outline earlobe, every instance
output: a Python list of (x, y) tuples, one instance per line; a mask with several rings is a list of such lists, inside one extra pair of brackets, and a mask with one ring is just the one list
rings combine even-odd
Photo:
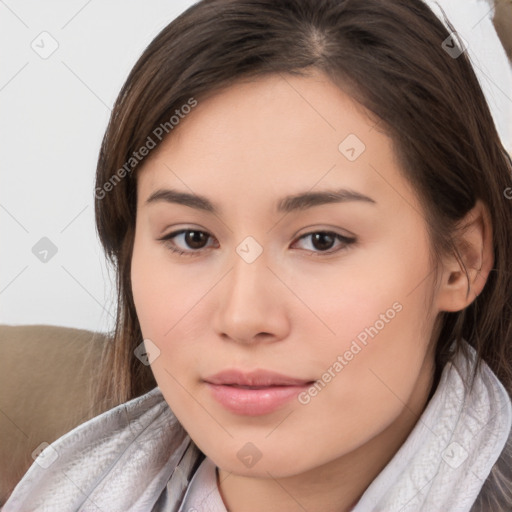
[(492, 225), (489, 213), (483, 202), (479, 198), (474, 207), (459, 224), (456, 235), (458, 252), (467, 270), (467, 275), (461, 262), (456, 255), (446, 258), (443, 264), (442, 278), (437, 294), (437, 305), (439, 311), (453, 312), (462, 310), (471, 304), (482, 291), (494, 264), (494, 256), (492, 234)]

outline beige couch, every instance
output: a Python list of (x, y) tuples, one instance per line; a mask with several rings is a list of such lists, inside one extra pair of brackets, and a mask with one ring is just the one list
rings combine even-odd
[(495, 8), (493, 22), (499, 37), (502, 42), (509, 59), (512, 65), (512, 0), (497, 0), (494, 2)]
[(32, 453), (44, 442), (50, 443), (79, 424), (92, 417), (92, 384), (105, 338), (103, 334), (78, 329), (45, 325), (16, 326), (0, 325), (0, 506), (5, 501), (33, 461)]

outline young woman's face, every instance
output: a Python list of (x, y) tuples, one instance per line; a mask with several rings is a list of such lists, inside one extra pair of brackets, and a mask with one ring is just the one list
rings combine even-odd
[[(270, 76), (237, 85), (200, 102), (145, 163), (138, 178), (136, 231), (131, 271), (135, 307), (151, 358), (160, 352), (150, 365), (165, 399), (199, 448), (224, 470), (244, 475), (283, 477), (298, 474), (335, 461), (360, 448), (371, 446), (375, 453), (386, 450), (387, 439), (399, 437), (417, 421), (430, 391), (433, 359), (429, 346), (436, 311), (429, 301), (433, 283), (426, 224), (416, 194), (400, 174), (389, 139), (323, 74), (308, 77)], [(157, 191), (173, 191), (148, 201)]]

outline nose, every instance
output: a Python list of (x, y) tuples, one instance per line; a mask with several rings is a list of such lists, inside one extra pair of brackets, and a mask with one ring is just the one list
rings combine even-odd
[(288, 300), (285, 294), (290, 293), (269, 267), (263, 253), (253, 262), (249, 263), (235, 253), (232, 270), (226, 275), (218, 289), (218, 299), (220, 307), (215, 310), (214, 327), (217, 334), (225, 340), (244, 344), (265, 343), (270, 343), (286, 338), (290, 328), (287, 306)]

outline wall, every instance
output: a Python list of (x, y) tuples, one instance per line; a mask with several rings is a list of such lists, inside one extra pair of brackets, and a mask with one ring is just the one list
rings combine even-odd
[[(144, 48), (163, 27), (193, 2), (187, 1), (152, 0), (147, 2), (113, 0), (108, 2), (76, 1), (16, 2), (7, 0), (0, 3), (0, 46), (2, 50), (0, 74), (0, 171), (1, 175), (0, 200), (0, 324), (52, 324), (106, 331), (113, 327), (115, 307), (113, 275), (109, 275), (95, 230), (93, 204), (95, 164), (100, 144), (114, 100), (129, 71)], [(469, 45), (467, 50), (478, 65), (478, 72), (501, 133), (508, 147), (512, 149), (512, 73), (492, 28), (489, 5), (485, 1), (453, 0), (441, 2)]]

